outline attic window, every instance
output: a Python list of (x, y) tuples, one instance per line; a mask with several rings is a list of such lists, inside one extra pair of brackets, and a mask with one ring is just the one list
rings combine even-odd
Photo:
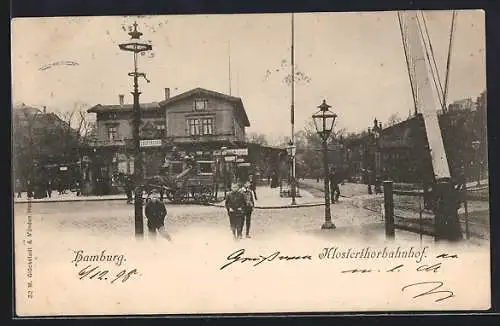
[(194, 104), (194, 110), (197, 111), (205, 111), (208, 107), (208, 100), (204, 99), (195, 99)]

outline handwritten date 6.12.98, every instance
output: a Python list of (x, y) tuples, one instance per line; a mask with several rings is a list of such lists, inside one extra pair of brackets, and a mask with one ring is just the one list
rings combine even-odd
[(92, 279), (102, 281), (107, 281), (112, 284), (118, 281), (121, 281), (121, 283), (125, 283), (134, 276), (140, 276), (139, 272), (135, 269), (129, 270), (123, 269), (117, 272), (112, 272), (108, 270), (104, 269), (99, 266), (88, 265), (82, 269), (78, 272), (78, 276), (80, 280), (86, 279)]

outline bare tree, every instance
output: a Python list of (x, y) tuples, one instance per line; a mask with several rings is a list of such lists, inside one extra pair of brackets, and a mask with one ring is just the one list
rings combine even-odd
[(57, 115), (64, 125), (68, 138), (76, 140), (76, 144), (78, 147), (89, 142), (94, 136), (95, 128), (95, 124), (90, 118), (90, 116), (87, 112), (89, 105), (83, 102), (75, 102), (72, 110), (68, 111), (60, 111)]
[(246, 135), (246, 139), (248, 142), (257, 144), (262, 145), (268, 145), (268, 141), (266, 135), (253, 132)]
[(388, 127), (392, 126), (402, 121), (398, 114), (396, 113), (394, 113), (390, 115), (386, 124), (387, 128)]

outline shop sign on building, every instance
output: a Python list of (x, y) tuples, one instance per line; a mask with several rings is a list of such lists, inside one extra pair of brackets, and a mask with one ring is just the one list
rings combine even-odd
[(140, 147), (161, 147), (162, 145), (162, 140), (160, 139), (154, 139), (152, 140), (140, 140)]
[(226, 155), (232, 155), (243, 156), (247, 156), (248, 154), (248, 149), (246, 148), (240, 148), (236, 149), (226, 149), (225, 152)]

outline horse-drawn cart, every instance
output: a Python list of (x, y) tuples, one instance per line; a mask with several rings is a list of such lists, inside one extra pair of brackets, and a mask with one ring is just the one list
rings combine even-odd
[(211, 161), (197, 161), (191, 158), (187, 158), (182, 161), (169, 161), (164, 168), (162, 175), (156, 175), (145, 180), (145, 191), (148, 192), (156, 188), (167, 199), (173, 202), (179, 203), (188, 202), (199, 202), (206, 203), (216, 199), (216, 179), (213, 170), (215, 162)]

